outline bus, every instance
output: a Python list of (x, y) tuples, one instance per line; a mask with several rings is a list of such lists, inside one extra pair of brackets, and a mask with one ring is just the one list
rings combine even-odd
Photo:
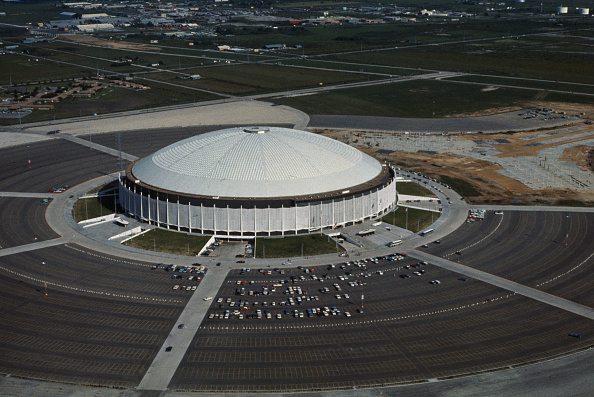
[(390, 247), (394, 247), (398, 245), (402, 244), (402, 240), (394, 240), (396, 241), (392, 241), (387, 244), (389, 248)]
[(419, 233), (420, 236), (425, 236), (433, 232), (435, 230), (433, 229), (428, 229)]

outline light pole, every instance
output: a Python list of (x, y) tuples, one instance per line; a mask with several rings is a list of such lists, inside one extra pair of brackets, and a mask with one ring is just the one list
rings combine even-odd
[(156, 239), (150, 239), (153, 243), (153, 250), (156, 251)]
[(45, 262), (42, 262), (42, 264), (44, 271), (44, 291), (46, 297), (47, 295), (47, 282), (46, 275)]
[(30, 170), (31, 166), (31, 162), (30, 151), (30, 147), (31, 146), (27, 145), (28, 157), (28, 167)]
[(405, 220), (405, 229), (408, 230), (408, 208), (405, 208), (405, 215), (406, 213)]
[(304, 245), (305, 244), (301, 243), (301, 255), (303, 258), (303, 251)]

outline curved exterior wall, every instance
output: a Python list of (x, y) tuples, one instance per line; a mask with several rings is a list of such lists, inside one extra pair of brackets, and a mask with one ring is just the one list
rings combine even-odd
[(274, 198), (257, 200), (231, 199), (218, 199), (184, 195), (161, 191), (138, 185), (133, 180), (122, 176), (120, 183), (120, 204), (132, 215), (140, 219), (166, 228), (203, 234), (214, 234), (220, 236), (251, 236), (288, 235), (314, 232), (323, 228), (331, 228), (381, 216), (394, 208), (397, 201), (394, 172), (391, 168), (388, 179), (380, 184), (367, 190), (344, 194), (339, 197), (315, 200), (307, 199)]

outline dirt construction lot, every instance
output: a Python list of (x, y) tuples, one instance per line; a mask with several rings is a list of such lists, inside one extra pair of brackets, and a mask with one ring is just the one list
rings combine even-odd
[[(389, 154), (374, 146), (361, 149), (379, 159), (400, 167), (432, 176), (452, 185), (472, 203), (495, 204), (510, 204), (515, 202), (519, 204), (538, 203), (552, 205), (581, 205), (594, 206), (594, 187), (587, 189), (558, 189), (548, 188), (534, 189), (515, 179), (497, 172), (504, 168), (494, 162), (446, 152), (433, 154), (404, 151), (395, 151)], [(528, 132), (466, 135), (458, 135), (451, 138), (459, 141), (472, 140), (502, 140), (508, 143), (492, 145), (498, 153), (493, 156), (500, 158), (537, 158), (542, 150), (558, 145), (590, 140), (590, 144), (578, 145), (565, 149), (559, 160), (576, 163), (583, 173), (593, 173), (594, 149), (591, 145), (591, 140), (594, 135), (594, 125), (589, 122), (585, 122), (579, 125), (579, 131), (562, 132), (568, 128), (561, 128)], [(322, 134), (338, 139), (348, 134), (354, 135), (353, 131), (337, 130), (325, 130)], [(559, 142), (551, 142), (551, 136)], [(470, 187), (460, 181), (466, 181)]]

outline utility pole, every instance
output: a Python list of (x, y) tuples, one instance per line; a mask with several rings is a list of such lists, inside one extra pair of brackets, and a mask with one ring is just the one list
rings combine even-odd
[(42, 264), (44, 271), (44, 291), (46, 297), (47, 295), (47, 284), (46, 273), (45, 262), (42, 262)]
[(121, 134), (119, 131), (116, 135), (116, 143), (118, 151), (118, 155), (120, 168), (120, 174), (123, 170), (123, 164), (121, 146)]
[(408, 208), (405, 208), (405, 215), (406, 213), (405, 220), (406, 218), (405, 225), (405, 229), (408, 230)]

